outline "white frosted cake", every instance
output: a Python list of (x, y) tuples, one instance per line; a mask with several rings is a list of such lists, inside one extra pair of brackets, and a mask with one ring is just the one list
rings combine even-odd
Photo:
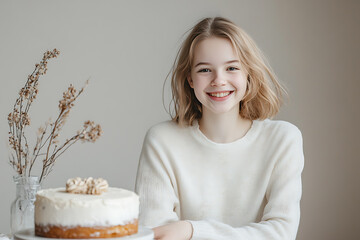
[(40, 190), (37, 194), (35, 204), (35, 235), (52, 238), (108, 238), (117, 237), (134, 234), (138, 231), (139, 198), (135, 193), (124, 189), (116, 188), (108, 188), (105, 192), (92, 194), (76, 193), (67, 192), (65, 188), (50, 189)]

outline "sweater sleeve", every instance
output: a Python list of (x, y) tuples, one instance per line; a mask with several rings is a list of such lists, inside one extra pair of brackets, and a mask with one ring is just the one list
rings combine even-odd
[(166, 161), (166, 152), (158, 143), (153, 131), (150, 129), (145, 137), (139, 162), (135, 187), (135, 192), (140, 196), (140, 214), (139, 219), (140, 225), (146, 226), (151, 228), (171, 222), (179, 220), (175, 210), (179, 205), (179, 200), (175, 193), (173, 183), (171, 182), (172, 176), (172, 172), (168, 161)]
[(302, 190), (301, 178), (304, 162), (302, 139), (301, 133), (297, 128), (291, 132), (290, 137), (282, 140), (287, 142), (281, 148), (277, 157), (270, 179), (266, 194), (267, 203), (264, 209), (263, 216), (260, 222), (247, 224), (236, 228), (218, 221), (212, 220), (189, 221), (193, 227), (193, 240), (208, 239), (235, 239), (258, 240), (267, 240), (271, 239), (278, 240), (289, 240), (296, 239), (296, 236), (300, 218), (300, 202)]

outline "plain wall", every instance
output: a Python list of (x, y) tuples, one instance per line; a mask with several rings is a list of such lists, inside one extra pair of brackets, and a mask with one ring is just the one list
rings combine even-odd
[[(70, 83), (79, 89), (89, 77), (90, 83), (74, 107), (61, 136), (64, 140), (81, 128), (83, 121), (90, 119), (101, 124), (104, 134), (96, 143), (77, 143), (58, 159), (53, 170), (43, 183), (43, 188), (64, 186), (66, 179), (74, 177), (105, 177), (112, 186), (134, 189), (138, 160), (144, 136), (148, 128), (156, 123), (169, 119), (162, 103), (162, 89), (164, 80), (171, 67), (184, 33), (203, 17), (223, 16), (232, 20), (251, 35), (268, 58), (272, 67), (289, 92), (289, 98), (277, 118), (292, 122), (300, 128), (304, 137), (305, 168), (303, 174), (302, 216), (298, 236), (299, 240), (359, 239), (360, 191), (359, 156), (360, 140), (359, 115), (360, 63), (359, 59), (360, 25), (360, 1), (280, 1), (222, 1), (145, 1), (20, 1), (0, 0), (0, 160), (0, 232), (9, 233), (10, 204), (15, 197), (15, 186), (12, 179), (14, 172), (8, 162), (9, 152), (7, 147), (8, 135), (7, 115), (11, 111), (19, 90), (42, 57), (44, 51), (58, 48), (61, 52), (59, 58), (50, 61), (47, 74), (40, 79), (39, 94), (30, 111), (31, 125), (27, 132), (29, 141), (34, 141), (37, 129), (50, 117), (55, 118), (59, 99)], [(165, 86), (165, 106), (169, 103), (169, 81)]]

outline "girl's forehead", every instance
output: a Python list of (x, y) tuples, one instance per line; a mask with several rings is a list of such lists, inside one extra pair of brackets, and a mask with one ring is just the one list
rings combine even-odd
[(221, 64), (230, 61), (236, 60), (240, 61), (239, 56), (238, 56), (234, 47), (229, 39), (216, 37), (211, 37), (200, 41), (194, 48), (193, 62), (196, 66), (199, 62), (203, 62), (213, 64)]

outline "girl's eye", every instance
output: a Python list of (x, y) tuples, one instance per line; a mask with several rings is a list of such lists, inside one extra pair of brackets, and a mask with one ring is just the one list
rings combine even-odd
[(210, 72), (210, 69), (204, 68), (206, 69), (201, 69), (197, 72)]
[(240, 70), (236, 67), (229, 67), (228, 70), (231, 71)]

